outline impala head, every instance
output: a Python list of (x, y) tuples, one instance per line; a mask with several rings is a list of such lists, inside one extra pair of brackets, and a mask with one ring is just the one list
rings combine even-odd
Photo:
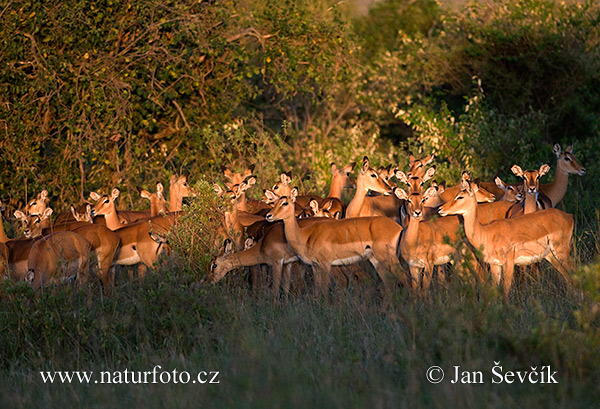
[(14, 216), (19, 220), (20, 220), (24, 236), (27, 238), (39, 237), (42, 233), (42, 222), (50, 217), (54, 210), (48, 207), (44, 211), (41, 215), (27, 215), (21, 211), (15, 211)]
[(225, 178), (229, 180), (224, 183), (230, 190), (234, 185), (239, 184), (244, 181), (247, 177), (251, 176), (254, 170), (255, 165), (253, 164), (241, 172), (233, 172), (227, 167), (222, 168)]
[(524, 180), (523, 190), (526, 194), (531, 196), (537, 194), (539, 190), (539, 186), (541, 177), (547, 174), (550, 170), (550, 166), (544, 163), (539, 170), (528, 170), (524, 171), (517, 165), (513, 165), (511, 169), (514, 174)]
[(297, 188), (293, 188), (291, 191), (289, 196), (283, 196), (278, 199), (275, 203), (272, 209), (265, 217), (266, 221), (273, 222), (278, 220), (282, 220), (288, 217), (294, 217), (295, 209), (295, 204), (298, 193)]
[(427, 165), (433, 162), (434, 157), (433, 153), (421, 159), (417, 159), (410, 151), (409, 153), (409, 172), (408, 172), (411, 176), (422, 177), (425, 175), (426, 169), (425, 171)]
[(150, 200), (151, 208), (154, 214), (167, 214), (167, 207), (166, 200), (164, 196), (164, 188), (162, 183), (157, 183), (156, 188), (156, 193), (151, 193), (145, 189), (141, 189), (138, 187), (141, 197)]
[(340, 180), (341, 182), (342, 188), (356, 188), (356, 179), (352, 178), (351, 174), (357, 162), (353, 162), (341, 168), (337, 168), (336, 164), (331, 162), (332, 184), (334, 180)]
[(91, 211), (92, 216), (97, 216), (109, 214), (115, 211), (116, 206), (115, 201), (119, 196), (120, 192), (118, 188), (114, 188), (110, 195), (105, 195), (101, 196), (95, 192), (90, 192), (90, 198), (96, 202)]
[(391, 187), (380, 177), (375, 169), (371, 168), (369, 159), (365, 155), (363, 162), (357, 181), (357, 189), (362, 189), (366, 191), (367, 194), (370, 190), (378, 192), (388, 196), (391, 192)]
[(326, 201), (325, 206), (321, 207), (316, 199), (312, 199), (309, 204), (312, 212), (311, 216), (315, 217), (319, 217), (332, 218), (339, 219), (339, 212), (335, 212), (335, 215), (330, 212), (333, 202), (331, 201)]
[(291, 172), (289, 172), (280, 174), (280, 180), (273, 186), (271, 190), (277, 197), (286, 196), (290, 195), (291, 189), (290, 184), (292, 180), (291, 177)]
[(557, 170), (560, 170), (564, 172), (569, 173), (580, 175), (580, 176), (586, 174), (586, 169), (578, 162), (576, 158), (572, 152), (572, 146), (568, 146), (563, 153), (559, 144), (554, 144), (553, 151), (557, 157)]
[(84, 213), (79, 213), (72, 205), (71, 208), (71, 212), (76, 221), (93, 223), (92, 210), (91, 205), (87, 204)]
[(479, 188), (477, 183), (462, 179), (459, 191), (453, 200), (446, 202), (440, 207), (438, 212), (441, 216), (445, 216), (455, 214), (463, 215), (467, 213), (477, 206), (477, 202), (476, 193)]
[(49, 200), (48, 196), (48, 192), (45, 188), (35, 198), (30, 200), (27, 204), (24, 210), (26, 214), (33, 215), (41, 215), (47, 207)]
[(197, 191), (190, 186), (187, 181), (187, 176), (183, 175), (178, 177), (176, 175), (172, 175), (169, 188), (170, 200), (173, 201), (178, 198), (180, 200), (186, 197), (193, 197), (197, 195)]
[(478, 179), (473, 180), (470, 172), (465, 171), (462, 173), (461, 184), (466, 183), (478, 187), (474, 190), (478, 203), (490, 202), (494, 202), (496, 198), (494, 194), (479, 186), (480, 181), (478, 177)]
[(207, 276), (207, 281), (213, 283), (220, 281), (226, 274), (226, 270), (224, 264), (223, 265), (224, 258), (233, 252), (233, 240), (229, 239), (225, 239), (219, 253), (215, 259), (211, 264), (210, 270)]
[(502, 201), (506, 201), (514, 203), (522, 201), (524, 197), (523, 192), (523, 185), (514, 186), (510, 185), (507, 185), (498, 177), (495, 178), (495, 184), (505, 193), (502, 197)]
[(392, 188), (396, 187), (396, 186), (391, 180), (392, 177), (394, 177), (396, 172), (397, 168), (392, 168), (392, 167), (391, 163), (386, 167), (380, 167), (376, 170), (380, 178), (385, 182)]
[(438, 196), (437, 188), (432, 186), (428, 188), (425, 192), (412, 192), (410, 193), (398, 188), (393, 191), (399, 199), (405, 200), (405, 207), (408, 215), (413, 219), (420, 220), (423, 218), (424, 211), (424, 207), (431, 207), (429, 201)]
[(435, 172), (435, 166), (434, 166), (423, 172), (421, 176), (417, 176), (410, 173), (406, 174), (399, 170), (396, 171), (396, 178), (400, 181), (404, 183), (409, 186), (408, 194), (417, 193), (422, 193), (424, 184), (428, 181), (434, 176)]

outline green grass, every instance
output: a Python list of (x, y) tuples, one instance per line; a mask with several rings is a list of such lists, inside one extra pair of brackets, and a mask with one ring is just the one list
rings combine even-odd
[[(0, 407), (171, 407), (175, 406), (284, 408), (326, 407), (475, 408), (498, 407), (595, 407), (599, 395), (600, 339), (598, 312), (592, 298), (597, 298), (598, 266), (592, 265), (577, 272), (577, 285), (584, 288), (584, 298), (578, 290), (567, 290), (555, 273), (543, 267), (541, 277), (532, 279), (523, 274), (507, 302), (496, 288), (453, 281), (445, 287), (436, 286), (427, 298), (410, 297), (401, 288), (388, 303), (380, 300), (379, 283), (356, 283), (348, 290), (334, 290), (327, 300), (318, 300), (305, 293), (274, 303), (268, 294), (253, 294), (240, 274), (214, 286), (197, 283), (185, 273), (169, 267), (150, 276), (143, 282), (122, 280), (115, 297), (103, 297), (98, 288), (75, 292), (67, 288), (34, 295), (26, 286), (3, 283), (0, 295)], [(170, 371), (220, 370), (219, 385), (56, 385), (42, 384), (39, 370), (128, 370), (151, 371), (157, 364)], [(491, 369), (495, 361), (500, 361), (505, 371), (548, 365), (558, 372), (559, 385), (491, 384)], [(430, 384), (424, 374), (431, 365), (440, 365), (449, 377), (455, 364), (469, 371), (483, 370), (485, 385)]]

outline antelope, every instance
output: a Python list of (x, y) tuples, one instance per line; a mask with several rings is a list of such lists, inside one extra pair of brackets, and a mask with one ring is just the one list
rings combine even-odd
[(169, 195), (169, 206), (168, 208), (169, 212), (178, 212), (182, 210), (183, 200), (185, 197), (196, 196), (197, 193), (196, 190), (190, 187), (187, 181), (187, 176), (184, 175), (180, 176), (173, 175), (170, 180)]
[(157, 216), (130, 224), (126, 225), (119, 229), (114, 231), (120, 239), (120, 245), (112, 265), (133, 265), (140, 264), (138, 267), (138, 274), (142, 279), (146, 272), (157, 260), (159, 256), (166, 245), (165, 238), (178, 218), (178, 214), (170, 214), (163, 216)]
[(72, 205), (70, 209), (74, 219), (79, 222), (84, 222), (93, 223), (93, 218), (91, 212), (92, 212), (91, 205), (87, 204), (85, 207), (85, 211), (81, 213), (73, 207)]
[(457, 214), (463, 216), (465, 232), (468, 240), (474, 248), (480, 250), (483, 261), (490, 265), (493, 283), (499, 286), (502, 279), (504, 295), (508, 296), (512, 284), (515, 265), (529, 265), (545, 259), (552, 264), (570, 285), (571, 279), (568, 272), (574, 270), (574, 264), (569, 254), (574, 225), (573, 216), (556, 209), (549, 209), (524, 215), (518, 218), (497, 220), (487, 225), (483, 225), (478, 221), (477, 214), (478, 210), (476, 197), (477, 185), (463, 180), (460, 190), (455, 198), (441, 206), (439, 214), (445, 216)]
[(514, 203), (519, 202), (524, 199), (523, 190), (523, 186), (521, 185), (514, 186), (510, 184), (505, 184), (500, 177), (496, 177), (494, 181), (497, 187), (502, 190), (503, 194), (496, 202), (504, 201)]
[(163, 191), (164, 189), (162, 183), (157, 183), (156, 188), (156, 193), (151, 193), (146, 190), (138, 188), (139, 191), (142, 198), (147, 198), (150, 202), (150, 211), (149, 216), (151, 217), (167, 213), (166, 201), (163, 195)]
[(412, 176), (424, 178), (426, 170), (425, 170), (427, 165), (433, 162), (435, 156), (432, 154), (418, 160), (410, 151), (409, 153), (409, 171), (408, 173)]
[(331, 267), (352, 264), (367, 258), (373, 264), (382, 280), (387, 291), (391, 290), (390, 273), (406, 284), (404, 275), (400, 271), (400, 265), (396, 254), (402, 229), (399, 225), (392, 220), (385, 217), (368, 217), (326, 221), (317, 223), (304, 227), (300, 227), (294, 215), (294, 205), (297, 195), (297, 189), (293, 188), (289, 197), (285, 196), (278, 199), (273, 208), (266, 216), (267, 221), (272, 222), (283, 219), (285, 236), (288, 244), (304, 263), (312, 266), (315, 279), (315, 293), (322, 294), (328, 289), (331, 272)]
[[(467, 172), (463, 172), (462, 177), (461, 183), (455, 186), (447, 187), (444, 192), (440, 195), (441, 199), (445, 202), (452, 200), (456, 195), (460, 191), (461, 185), (465, 180), (470, 180), (471, 176)], [(493, 202), (495, 201), (497, 196), (492, 193), (485, 188), (482, 183), (478, 182), (479, 188), (476, 193), (478, 203)]]
[[(367, 198), (368, 191), (373, 191), (388, 195), (390, 194), (391, 188), (384, 180), (380, 178), (376, 170), (371, 168), (369, 159), (365, 155), (359, 175), (356, 182), (357, 187), (354, 198), (351, 200), (346, 209), (346, 218), (353, 218), (363, 216), (369, 216), (380, 215), (377, 210), (370, 203), (378, 197), (371, 198)], [(398, 206), (395, 210), (398, 211)]]
[[(423, 193), (418, 192), (408, 193), (401, 189), (396, 189), (395, 194), (406, 203), (408, 218), (408, 225), (405, 229), (400, 242), (401, 255), (409, 266), (411, 278), (411, 289), (417, 290), (422, 282), (423, 292), (427, 292), (432, 278), (434, 266), (444, 265), (451, 261), (451, 257), (456, 251), (455, 243), (459, 241), (458, 232), (460, 224), (457, 216), (450, 216), (424, 221), (425, 202), (438, 194), (436, 187), (430, 187)], [(421, 281), (421, 271), (425, 272)]]
[(85, 239), (78, 234), (71, 232), (66, 231), (53, 233), (38, 240), (32, 246), (27, 261), (28, 269), (25, 275), (25, 281), (29, 282), (35, 290), (50, 283), (76, 279), (79, 281), (86, 281), (87, 278), (86, 269), (89, 265), (91, 246)]
[(228, 179), (228, 183), (226, 180), (225, 184), (228, 189), (232, 189), (234, 185), (238, 185), (244, 181), (250, 176), (251, 176), (254, 170), (255, 165), (251, 165), (242, 172), (238, 172), (234, 173), (228, 168), (222, 168), (223, 174)]
[(92, 209), (92, 216), (104, 216), (107, 227), (113, 231), (122, 227), (128, 223), (128, 220), (124, 217), (120, 215), (116, 208), (115, 201), (119, 196), (120, 192), (118, 188), (114, 188), (110, 195), (105, 195), (101, 196), (95, 192), (91, 192), (90, 197), (97, 202)]
[(550, 166), (544, 163), (539, 170), (528, 170), (524, 171), (517, 165), (513, 165), (511, 169), (514, 174), (518, 177), (523, 178), (523, 188), (525, 198), (522, 203), (515, 204), (509, 211), (509, 217), (516, 217), (523, 214), (527, 214), (552, 207), (551, 201), (544, 194), (539, 192), (539, 182), (541, 177), (549, 172)]
[[(43, 189), (36, 197), (28, 202), (23, 212), (27, 215), (42, 215), (47, 208), (49, 203), (48, 192), (46, 189)], [(47, 227), (51, 224), (49, 219), (45, 219), (42, 225), (43, 228)]]
[(50, 217), (53, 212), (52, 208), (47, 207), (41, 215), (27, 215), (21, 211), (18, 210), (14, 212), (15, 217), (21, 221), (23, 231), (23, 235), (27, 238), (36, 237), (41, 235), (44, 224), (45, 221)]
[(550, 199), (553, 208), (565, 197), (568, 184), (568, 174), (575, 174), (581, 176), (585, 174), (586, 170), (576, 159), (572, 152), (572, 146), (568, 146), (563, 153), (559, 144), (554, 144), (553, 151), (557, 158), (557, 165), (554, 180), (549, 184), (541, 184), (539, 190)]

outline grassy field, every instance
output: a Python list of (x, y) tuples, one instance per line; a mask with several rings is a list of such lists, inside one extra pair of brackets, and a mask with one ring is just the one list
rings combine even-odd
[[(349, 289), (334, 289), (324, 301), (303, 293), (275, 303), (267, 293), (253, 293), (240, 274), (214, 286), (204, 284), (170, 264), (141, 282), (122, 279), (115, 297), (103, 297), (99, 288), (76, 291), (65, 288), (34, 295), (27, 286), (3, 283), (0, 295), (0, 407), (172, 407), (176, 406), (281, 408), (330, 407), (482, 408), (493, 407), (597, 407), (600, 379), (600, 333), (597, 303), (599, 267), (592, 265), (578, 268), (575, 289), (567, 289), (548, 265), (543, 267), (540, 276), (520, 275), (509, 300), (504, 300), (498, 289), (457, 279), (437, 286), (427, 298), (413, 297), (400, 288), (389, 301), (383, 302), (377, 281), (352, 284)], [(219, 371), (219, 384), (71, 384), (44, 384), (38, 371), (151, 371), (158, 364), (162, 371), (187, 371), (194, 377), (198, 371)], [(503, 373), (551, 367), (558, 384), (492, 383), (494, 362), (500, 362)], [(452, 384), (455, 364), (468, 371), (482, 371), (484, 384)], [(446, 372), (446, 379), (437, 385), (427, 382), (426, 370), (436, 364)]]

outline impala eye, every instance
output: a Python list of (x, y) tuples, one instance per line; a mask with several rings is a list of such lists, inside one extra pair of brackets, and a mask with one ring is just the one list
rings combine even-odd
[(276, 186), (275, 184), (272, 189), (275, 190), (279, 189), (278, 188), (277, 184)]
[(571, 158), (569, 157), (565, 157), (566, 162), (567, 161), (571, 161)]
[(285, 202), (281, 204), (282, 208), (284, 206), (288, 206), (288, 204), (289, 203)]
[(104, 202), (104, 204), (108, 204), (109, 202), (109, 201), (107, 198)]
[(377, 175), (376, 174), (372, 174), (371, 177), (373, 178), (377, 178)]

